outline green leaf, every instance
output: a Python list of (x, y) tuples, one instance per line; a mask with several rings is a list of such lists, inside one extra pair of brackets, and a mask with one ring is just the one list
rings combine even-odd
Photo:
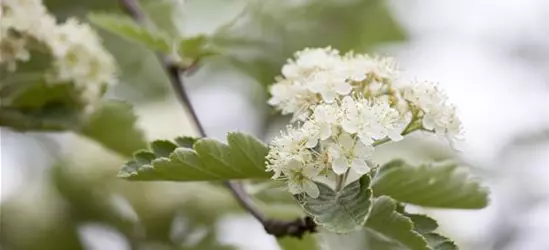
[(175, 141), (179, 147), (192, 148), (193, 146), (200, 138), (196, 137), (188, 136), (181, 136), (176, 138), (175, 137)]
[(120, 36), (129, 41), (136, 42), (141, 44), (152, 50), (167, 53), (171, 53), (172, 40), (166, 32), (145, 27), (136, 23), (128, 17), (120, 15), (112, 14), (90, 13), (87, 18), (94, 24), (104, 29)]
[(467, 174), (459, 170), (457, 165), (452, 163), (440, 164), (425, 164), (417, 167), (406, 164), (403, 160), (394, 160), (382, 166), (373, 182), (374, 195), (377, 196), (387, 195), (399, 201), (409, 203), (430, 207), (472, 209), (476, 209), (486, 207), (488, 203), (488, 190), (480, 185), (476, 180), (469, 178)]
[(433, 231), (437, 229), (438, 227), (438, 223), (433, 219), (425, 215), (417, 214), (405, 214), (405, 217), (406, 216), (412, 220), (414, 224), (414, 230), (419, 233), (428, 233)]
[(457, 250), (459, 249), (455, 243), (451, 240), (439, 234), (435, 233), (429, 233), (423, 235), (427, 241), (430, 248), (434, 250)]
[(405, 213), (405, 215), (413, 221), (414, 225), (414, 230), (422, 235), (426, 240), (430, 248), (434, 250), (457, 250), (458, 248), (453, 241), (444, 236), (434, 232), (438, 227), (437, 222), (433, 219), (425, 215), (415, 214), (409, 214)]
[(136, 122), (137, 118), (134, 113), (131, 105), (123, 101), (113, 100), (109, 100), (101, 103), (90, 117), (88, 122), (80, 129), (77, 132), (122, 155), (131, 156), (135, 150), (146, 148), (147, 146), (143, 131), (136, 127)]
[(282, 250), (315, 250), (320, 249), (318, 245), (317, 241), (313, 235), (307, 235), (301, 239), (297, 239), (292, 237), (288, 237), (278, 238), (277, 240), (278, 244)]
[(377, 0), (365, 0), (363, 1), (310, 1), (306, 3), (297, 5), (289, 1), (255, 1), (247, 4), (245, 10), (232, 21), (223, 26), (213, 35), (216, 45), (226, 51), (225, 56), (240, 69), (251, 76), (264, 85), (271, 84), (276, 76), (280, 74), (280, 66), (296, 51), (308, 47), (320, 47), (331, 46), (343, 52), (351, 50), (358, 52), (364, 52), (386, 42), (402, 41), (406, 36), (398, 23), (393, 19), (385, 1)]
[(228, 145), (210, 138), (197, 139), (192, 149), (185, 146), (196, 139), (180, 137), (176, 139), (177, 143), (166, 141), (156, 141), (151, 144), (151, 151), (139, 151), (134, 154), (134, 159), (126, 163), (119, 172), (119, 176), (128, 180), (149, 181), (197, 181), (239, 179), (267, 179), (272, 176), (265, 171), (264, 162), (268, 150), (267, 146), (254, 137), (243, 133), (235, 132), (227, 134)]
[(320, 192), (320, 196), (316, 199), (304, 194), (300, 194), (295, 196), (299, 203), (307, 213), (314, 217), (315, 222), (330, 231), (338, 233), (348, 233), (356, 230), (362, 227), (366, 221), (368, 215), (370, 211), (372, 192), (369, 187), (370, 183), (370, 176), (365, 174), (362, 178), (344, 187), (340, 192), (336, 192), (326, 185), (317, 182)]
[[(411, 219), (401, 214), (396, 211), (397, 206), (395, 201), (389, 197), (385, 196), (375, 198), (372, 210), (365, 225), (370, 244), (375, 244), (376, 246), (367, 249), (399, 249), (398, 246), (405, 246), (405, 249), (418, 250), (430, 250), (426, 240), (417, 232), (413, 230), (414, 225)], [(387, 248), (385, 245), (392, 246)]]
[(179, 55), (183, 58), (187, 58), (196, 60), (204, 57), (216, 54), (215, 50), (207, 47), (208, 43), (207, 37), (203, 35), (199, 35), (197, 36), (181, 40), (179, 44), (178, 51)]
[(73, 129), (79, 126), (81, 122), (81, 115), (84, 105), (80, 97), (80, 93), (75, 89), (74, 85), (67, 83), (55, 83), (49, 84), (38, 78), (30, 78), (29, 80), (37, 80), (37, 82), (25, 83), (25, 87), (14, 92), (10, 99), (0, 107), (0, 126), (10, 127), (19, 131), (60, 131)]

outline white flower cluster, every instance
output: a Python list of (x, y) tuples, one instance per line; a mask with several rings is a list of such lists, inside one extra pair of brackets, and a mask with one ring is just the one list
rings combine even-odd
[(0, 24), (0, 65), (6, 65), (8, 70), (15, 71), (17, 67), (17, 62), (23, 62), (28, 61), (34, 52), (46, 52), (52, 59), (52, 70), (46, 74), (50, 83), (71, 82), (81, 91), (84, 103), (92, 104), (101, 97), (103, 87), (116, 82), (115, 72), (116, 68), (114, 59), (102, 46), (98, 36), (89, 25), (81, 23), (74, 19), (69, 19), (63, 23), (58, 24), (53, 16), (49, 14), (41, 0), (1, 0), (0, 6), (3, 12)]
[(322, 176), (345, 176), (349, 170), (362, 175), (370, 171), (372, 154), (375, 146), (388, 141), (399, 141), (407, 134), (416, 130), (425, 130), (453, 139), (459, 138), (461, 131), (461, 124), (456, 115), (456, 108), (448, 102), (447, 96), (435, 84), (421, 83), (411, 83), (398, 88), (395, 83), (398, 76), (398, 70), (393, 60), (389, 58), (377, 58), (366, 55), (350, 53), (342, 55), (336, 50), (329, 48), (306, 49), (295, 53), (295, 60), (290, 60), (282, 69), (282, 74), (270, 90), (272, 97), (268, 102), (284, 114), (292, 114), (292, 121), (297, 123), (272, 141), (267, 159), (267, 170), (274, 172), (273, 179), (286, 179), (291, 193), (296, 194), (304, 192), (311, 197), (317, 197), (320, 191), (314, 182), (315, 178)]

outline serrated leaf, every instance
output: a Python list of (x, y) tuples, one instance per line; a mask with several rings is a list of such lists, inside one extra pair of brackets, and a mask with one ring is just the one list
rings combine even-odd
[(228, 144), (209, 138), (197, 139), (192, 148), (185, 147), (187, 143), (194, 141), (197, 138), (185, 137), (177, 138), (177, 143), (166, 141), (156, 141), (151, 144), (151, 151), (141, 151), (134, 154), (134, 159), (126, 163), (119, 172), (119, 176), (128, 180), (149, 181), (196, 181), (238, 179), (267, 179), (272, 176), (265, 171), (264, 162), (268, 150), (267, 146), (251, 135), (235, 132), (227, 135)]
[(131, 105), (123, 101), (113, 100), (109, 100), (101, 103), (94, 112), (84, 126), (77, 132), (122, 155), (130, 156), (136, 150), (146, 148), (146, 141), (144, 137), (143, 131), (136, 127), (137, 116), (134, 113)]
[[(377, 246), (370, 249), (398, 249), (398, 245), (403, 246), (412, 250), (430, 250), (426, 241), (421, 234), (413, 230), (414, 225), (411, 219), (397, 212), (396, 211), (396, 202), (388, 196), (382, 196), (375, 199), (373, 203), (372, 209), (365, 224), (369, 238), (377, 240), (374, 241)], [(384, 247), (382, 248), (378, 245), (387, 245), (392, 247)]]
[(414, 231), (418, 232), (425, 238), (427, 242), (429, 247), (433, 250), (457, 250), (458, 248), (453, 241), (446, 237), (434, 232), (438, 227), (438, 223), (433, 219), (426, 215), (415, 214), (411, 214), (405, 213), (404, 215), (411, 219), (414, 224)]
[(403, 214), (406, 216), (411, 219), (414, 225), (414, 230), (419, 233), (423, 234), (425, 233), (429, 233), (437, 229), (438, 227), (438, 223), (433, 219), (425, 215), (417, 214)]
[(88, 20), (94, 24), (108, 31), (118, 35), (129, 41), (136, 42), (141, 44), (152, 50), (167, 53), (171, 53), (172, 40), (167, 33), (160, 30), (155, 30), (140, 25), (136, 23), (128, 17), (122, 15), (98, 13), (92, 13), (88, 15)]
[(196, 137), (188, 136), (182, 136), (175, 138), (175, 140), (176, 144), (180, 147), (192, 148), (193, 146), (200, 138)]
[(395, 160), (388, 163), (382, 167), (373, 182), (373, 188), (375, 196), (387, 195), (399, 201), (409, 203), (430, 207), (472, 209), (484, 208), (488, 203), (488, 190), (480, 185), (480, 183), (470, 177), (462, 171), (458, 171), (458, 166), (452, 163), (444, 164), (427, 164), (417, 167), (409, 165), (401, 160)]
[(319, 197), (315, 199), (305, 194), (300, 194), (295, 196), (297, 200), (304, 210), (314, 218), (315, 222), (330, 231), (338, 233), (348, 233), (356, 230), (362, 227), (366, 221), (368, 215), (370, 211), (372, 192), (369, 187), (370, 183), (370, 179), (369, 175), (365, 175), (358, 180), (346, 186), (340, 191), (336, 192), (326, 185), (321, 183), (317, 183), (320, 193)]
[(455, 243), (451, 240), (439, 234), (435, 233), (426, 233), (428, 234), (423, 234), (423, 235), (427, 241), (429, 246), (432, 250), (457, 250), (459, 249)]

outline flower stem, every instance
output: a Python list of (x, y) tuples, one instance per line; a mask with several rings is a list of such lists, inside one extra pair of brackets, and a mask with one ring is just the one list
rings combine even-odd
[[(268, 233), (276, 237), (291, 236), (301, 238), (307, 232), (316, 232), (316, 225), (311, 217), (299, 218), (292, 221), (288, 221), (269, 219), (260, 211), (258, 210), (250, 196), (246, 192), (241, 182), (227, 180), (224, 183), (239, 204), (260, 222)], [(179, 100), (185, 108), (190, 114), (201, 137), (206, 137), (206, 133), (195, 112), (185, 89), (181, 75), (194, 66), (195, 63), (189, 67), (185, 68), (171, 60), (168, 56), (157, 53), (157, 56), (168, 75), (171, 84)], [(139, 6), (136, 0), (120, 0), (119, 2), (124, 10), (131, 15), (134, 20), (142, 25), (146, 25), (146, 18)]]
[(347, 169), (347, 170), (344, 174), (336, 176), (336, 182), (335, 191), (337, 192), (341, 191), (344, 187), (348, 177), (350, 169)]

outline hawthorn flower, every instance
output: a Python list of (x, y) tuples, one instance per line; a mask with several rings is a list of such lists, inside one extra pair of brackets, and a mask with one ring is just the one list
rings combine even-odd
[(375, 140), (379, 140), (388, 137), (394, 141), (398, 141), (402, 139), (401, 132), (406, 124), (405, 121), (397, 110), (391, 108), (387, 102), (377, 101), (370, 101), (366, 99), (355, 100), (347, 96), (342, 100), (342, 109), (344, 113), (344, 117), (341, 125), (344, 131), (352, 134), (356, 134), (365, 145), (369, 145), (373, 144)]
[(296, 79), (306, 77), (312, 73), (319, 70), (323, 70), (331, 68), (338, 64), (340, 60), (339, 51), (333, 49), (329, 47), (325, 48), (318, 48), (310, 49), (310, 48), (299, 51), (294, 54), (296, 60), (289, 60), (287, 64), (282, 67), (282, 75), (287, 79)]
[(320, 102), (320, 98), (316, 94), (312, 92), (299, 82), (295, 82), (283, 79), (279, 79), (279, 82), (270, 87), (270, 91), (273, 96), (268, 100), (268, 104), (275, 106), (284, 114), (293, 114), (293, 121), (304, 120), (310, 115), (312, 107)]
[(58, 24), (54, 16), (50, 15), (41, 0), (1, 0), (0, 6), (4, 11), (0, 28), (0, 66), (6, 65), (8, 70), (14, 71), (18, 62), (29, 60), (34, 48), (39, 48), (51, 57), (51, 68), (44, 74), (50, 84), (70, 83), (74, 85), (81, 96), (82, 101), (86, 105), (86, 111), (91, 111), (102, 95), (105, 87), (116, 82), (115, 72), (116, 68), (114, 58), (102, 47), (100, 38), (89, 25), (70, 18), (63, 23)]
[(363, 174), (367, 173), (370, 169), (366, 161), (369, 160), (373, 151), (373, 148), (365, 145), (358, 140), (353, 139), (350, 134), (344, 133), (338, 138), (336, 143), (331, 144), (330, 151), (332, 155), (332, 167), (333, 171), (337, 174), (344, 174), (349, 168), (353, 171), (359, 174)]
[(332, 103), (339, 95), (346, 95), (350, 93), (353, 87), (348, 83), (346, 78), (333, 72), (327, 71), (322, 71), (324, 72), (319, 72), (310, 77), (313, 78), (307, 85), (309, 90), (315, 93), (320, 94), (324, 102), (328, 103)]
[(423, 128), (432, 131), (438, 135), (447, 137), (451, 143), (455, 140), (460, 140), (462, 136), (462, 127), (461, 122), (457, 116), (457, 108), (453, 105), (449, 103), (448, 98), (445, 92), (441, 90), (439, 86), (435, 84), (423, 83), (417, 83), (419, 84), (410, 85), (403, 89), (403, 97), (421, 111), (422, 122)]
[(283, 171), (288, 178), (288, 188), (291, 194), (299, 194), (304, 192), (308, 195), (314, 198), (318, 197), (320, 192), (318, 187), (316, 183), (314, 183), (312, 179), (318, 175), (318, 169), (312, 166), (308, 166), (299, 161), (295, 160), (291, 160)]
[(56, 59), (54, 62), (54, 70), (50, 80), (55, 81), (67, 81), (74, 82), (77, 87), (83, 90), (82, 96), (88, 102), (92, 102), (101, 96), (101, 89), (103, 85), (109, 85), (116, 82), (115, 73), (116, 69), (114, 59), (101, 45), (99, 38), (89, 25), (81, 23), (74, 19), (68, 19), (65, 23), (61, 24), (56, 31), (56, 37), (51, 40), (49, 45), (53, 54)]
[(267, 160), (267, 171), (273, 171), (273, 179), (286, 179), (289, 189), (293, 194), (304, 193), (312, 197), (318, 197), (318, 188), (314, 181), (324, 180), (328, 177), (342, 176), (345, 178), (332, 178), (340, 183), (344, 183), (347, 170), (362, 175), (368, 173), (375, 146), (385, 142), (402, 140), (404, 135), (419, 129), (426, 130), (446, 137), (452, 142), (460, 136), (461, 123), (456, 114), (456, 108), (448, 102), (446, 95), (436, 86), (421, 84), (399, 85), (397, 65), (393, 59), (350, 53), (341, 56), (338, 51), (330, 48), (318, 48), (296, 52), (293, 59), (283, 66), (281, 75), (270, 89), (272, 96), (268, 103), (285, 114), (291, 114), (294, 125), (271, 142)]

